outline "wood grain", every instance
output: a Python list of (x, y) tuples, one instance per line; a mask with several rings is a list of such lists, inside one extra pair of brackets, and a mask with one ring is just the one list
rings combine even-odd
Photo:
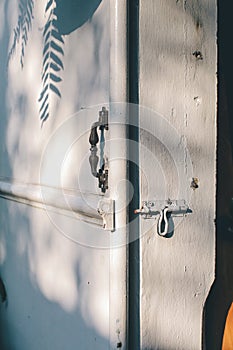
[[(154, 122), (151, 117), (150, 134), (156, 134), (163, 141), (159, 143), (145, 133), (145, 118), (141, 115), (141, 148), (140, 159), (144, 173), (141, 179), (141, 200), (167, 199), (162, 197), (163, 191), (171, 199), (186, 199), (186, 194), (192, 212), (176, 227), (171, 238), (162, 238), (157, 235), (156, 224), (151, 230), (147, 230), (145, 220), (141, 219), (141, 349), (155, 349), (200, 350), (202, 346), (202, 317), (204, 304), (214, 279), (215, 265), (215, 227), (214, 222), (216, 214), (215, 202), (216, 188), (216, 96), (217, 85), (216, 72), (217, 68), (216, 23), (216, 0), (192, 0), (186, 1), (176, 0), (147, 0), (140, 3), (140, 48), (139, 52), (140, 62), (140, 105), (154, 109)], [(169, 126), (173, 126), (180, 136), (180, 144), (186, 143), (183, 160), (175, 165), (175, 158), (179, 156), (179, 145), (169, 132), (168, 127), (164, 127), (158, 135), (162, 117), (166, 120)], [(198, 188), (194, 190), (190, 188), (191, 180), (188, 171), (180, 185), (181, 178), (175, 170), (179, 168), (184, 174), (187, 169), (187, 154), (190, 154), (193, 170), (193, 177), (198, 178)], [(173, 161), (165, 149), (170, 150), (170, 155), (175, 154)], [(155, 171), (156, 163), (160, 164)], [(143, 146), (148, 152), (142, 150)]]

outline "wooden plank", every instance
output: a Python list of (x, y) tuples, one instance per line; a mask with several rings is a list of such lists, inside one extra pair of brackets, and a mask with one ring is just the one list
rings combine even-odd
[[(110, 198), (115, 199), (115, 218), (116, 230), (109, 238), (109, 251), (110, 257), (109, 262), (110, 266), (109, 287), (109, 320), (110, 348), (114, 349), (118, 348), (127, 350), (127, 256), (127, 211), (128, 195), (126, 179), (127, 179), (127, 141), (126, 137), (127, 119), (126, 107), (127, 95), (127, 1), (123, 0), (113, 0), (109, 2), (110, 10), (110, 84), (109, 88), (110, 108), (109, 147), (109, 164), (110, 168), (109, 175), (109, 194)], [(120, 105), (116, 102), (124, 102)]]
[[(141, 154), (140, 163), (144, 173), (141, 177), (141, 200), (152, 199), (187, 199), (192, 212), (177, 225), (171, 238), (158, 237), (156, 230), (156, 224), (149, 230), (146, 221), (141, 221), (141, 349), (157, 349), (196, 350), (202, 348), (202, 318), (203, 306), (214, 278), (215, 258), (215, 221), (216, 167), (216, 64), (217, 60), (216, 49), (216, 0), (198, 1), (149, 0), (140, 2), (140, 104), (154, 109), (154, 121), (152, 115), (150, 125), (145, 126), (145, 117), (141, 112)], [(198, 189), (191, 188), (192, 177), (198, 178)], [(170, 131), (169, 126), (174, 127), (174, 139)], [(152, 135), (148, 137), (148, 127)], [(182, 195), (186, 198), (176, 198)]]
[(102, 196), (89, 193), (82, 193), (73, 189), (57, 188), (49, 186), (45, 186), (38, 184), (34, 184), (15, 182), (15, 180), (7, 181), (0, 181), (0, 197), (10, 200), (25, 204), (46, 210), (52, 210), (58, 213), (72, 216), (72, 213), (78, 214), (77, 218), (90, 223), (101, 226), (103, 225), (101, 217), (97, 210), (99, 201), (104, 197)]
[[(27, 184), (43, 184), (54, 187), (72, 188), (82, 192), (99, 193), (97, 179), (92, 176), (89, 163), (90, 147), (88, 140), (92, 123), (96, 122), (103, 104), (109, 103), (109, 28), (109, 0), (82, 1), (83, 5), (80, 9), (75, 1), (50, 2), (54, 7), (57, 2), (56, 13), (45, 12), (47, 0), (20, 2), (10, 1), (1, 1), (0, 12), (1, 21), (0, 30), (1, 52), (1, 81), (0, 98), (1, 108), (0, 175)], [(109, 250), (104, 248), (108, 247), (109, 232), (105, 232), (102, 228), (82, 222), (67, 210), (57, 210), (52, 205), (63, 206), (62, 196), (53, 192), (50, 203), (52, 211), (47, 212), (28, 205), (21, 204), (22, 196), (27, 204), (40, 205), (38, 201), (38, 191), (29, 186), (8, 188), (14, 202), (0, 198), (0, 249), (1, 277), (5, 285), (8, 299), (7, 308), (1, 307), (1, 342), (7, 342), (1, 348), (15, 348), (20, 347), (25, 350), (70, 348), (109, 349), (109, 293), (110, 277)], [(48, 98), (50, 115), (41, 129), (41, 123), (39, 111), (42, 106), (38, 101), (42, 89), (41, 76), (46, 66), (43, 62), (44, 39), (43, 30), (48, 19), (52, 20), (50, 29), (57, 38), (62, 34), (65, 45), (60, 45), (64, 55), (53, 45), (60, 40), (54, 40), (49, 49), (57, 54), (56, 63), (61, 62), (64, 67), (59, 76), (62, 80), (54, 86), (60, 90), (61, 98), (51, 90)], [(28, 33), (28, 41), (24, 51), (24, 69), (20, 65), (21, 48), (27, 24), (23, 16), (26, 12), (24, 6), (29, 3), (34, 3), (32, 26)], [(15, 52), (7, 67), (8, 54), (14, 37), (14, 30), (20, 21), (20, 35)], [(89, 8), (99, 4), (95, 12), (90, 13)], [(81, 206), (88, 204), (81, 201)], [(54, 20), (57, 13), (58, 21)], [(54, 39), (51, 32), (50, 40)], [(61, 11), (64, 4), (65, 11)]]

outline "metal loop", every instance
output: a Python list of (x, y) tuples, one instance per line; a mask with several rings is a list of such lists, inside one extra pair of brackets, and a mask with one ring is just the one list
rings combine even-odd
[(157, 230), (159, 235), (164, 237), (168, 234), (169, 224), (167, 214), (169, 210), (166, 206), (165, 208), (160, 211), (160, 215), (158, 221), (158, 225)]

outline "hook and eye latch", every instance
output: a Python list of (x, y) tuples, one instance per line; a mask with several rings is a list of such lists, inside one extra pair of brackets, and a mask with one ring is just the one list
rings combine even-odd
[(169, 221), (172, 216), (183, 216), (187, 213), (191, 212), (185, 200), (173, 200), (169, 199), (165, 200), (143, 201), (141, 208), (134, 210), (134, 214), (141, 214), (143, 219), (153, 219), (159, 215), (157, 223), (157, 233), (163, 237), (167, 237), (170, 231), (169, 226)]

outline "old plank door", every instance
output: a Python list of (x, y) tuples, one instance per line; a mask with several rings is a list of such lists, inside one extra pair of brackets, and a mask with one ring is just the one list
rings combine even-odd
[[(109, 102), (126, 101), (126, 29), (127, 19), (126, 2), (102, 0), (90, 1), (39, 1), (29, 0), (25, 1), (3, 0), (0, 5), (1, 75), (1, 92), (0, 193), (0, 273), (7, 292), (7, 306), (1, 308), (1, 348), (22, 350), (51, 349), (93, 349), (126, 348), (126, 212), (127, 192), (125, 188), (126, 168), (126, 138), (125, 113), (116, 106), (111, 106)], [(99, 120), (99, 112), (104, 107), (109, 113), (109, 124), (118, 122), (101, 135), (98, 129), (100, 141), (98, 152), (99, 161), (103, 166), (103, 158), (108, 168), (108, 189), (103, 193), (98, 186), (98, 179), (92, 175), (89, 162), (90, 150), (89, 137), (92, 125)], [(99, 204), (104, 214), (109, 211), (107, 230), (103, 229), (103, 218), (97, 210)], [(115, 227), (121, 227), (112, 232), (112, 217), (111, 200), (115, 200)], [(112, 138), (118, 140), (117, 145), (107, 141)]]
[[(141, 344), (140, 349), (195, 350), (202, 348), (202, 321), (204, 304), (214, 279), (215, 259), (215, 205), (216, 183), (215, 175), (216, 141), (216, 0), (195, 1), (174, 0), (162, 1), (148, 0), (140, 1), (139, 22), (139, 50), (140, 64), (139, 85), (140, 107), (140, 131), (141, 201), (172, 200), (185, 200), (191, 210), (183, 217), (175, 217), (172, 213), (169, 220), (169, 231), (167, 237), (158, 236), (159, 213), (156, 219), (140, 219), (141, 225)], [(163, 221), (161, 231), (165, 230), (167, 222)], [(163, 208), (167, 203), (158, 204)]]

